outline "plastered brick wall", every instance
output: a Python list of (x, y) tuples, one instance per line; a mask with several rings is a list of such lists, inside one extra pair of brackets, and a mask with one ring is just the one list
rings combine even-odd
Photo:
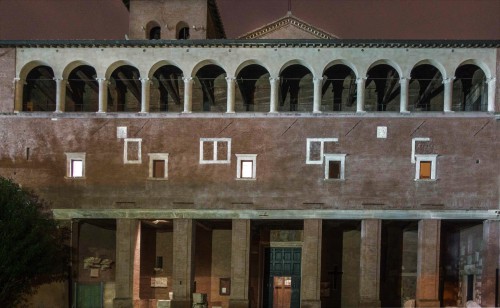
[(15, 65), (16, 62), (15, 57), (16, 53), (14, 48), (0, 48), (0, 113), (8, 113), (13, 112), (14, 108), (14, 79), (12, 79), (16, 76)]

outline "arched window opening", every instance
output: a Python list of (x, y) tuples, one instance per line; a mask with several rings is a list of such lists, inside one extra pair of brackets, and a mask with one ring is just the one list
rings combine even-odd
[(86, 65), (81, 65), (71, 71), (69, 75), (66, 91), (66, 96), (65, 111), (70, 112), (98, 112), (98, 106), (99, 88), (96, 79), (96, 71), (93, 67)]
[(135, 67), (128, 65), (123, 65), (114, 70), (112, 74), (111, 73), (110, 83), (108, 87), (108, 105), (107, 112), (139, 112), (141, 108), (141, 85), (139, 72)]
[(190, 31), (189, 27), (184, 27), (180, 29), (178, 33), (178, 39), (183, 40), (189, 39), (190, 35)]
[(158, 26), (154, 26), (156, 27), (151, 28), (149, 32), (149, 39), (152, 40), (157, 40), (161, 39), (161, 28)]
[(309, 69), (299, 64), (295, 64), (290, 66), (289, 66), (283, 70), (280, 76), (279, 107), (279, 111), (289, 111), (312, 112), (313, 106), (313, 86), (312, 75)]
[(354, 71), (346, 65), (338, 64), (327, 69), (324, 74), (324, 79), (322, 89), (322, 94), (321, 111), (325, 112), (332, 111), (344, 111), (355, 112), (356, 110), (357, 89), (356, 78)]
[(29, 72), (26, 78), (26, 82), (23, 88), (23, 98), (22, 111), (55, 111), (56, 103), (56, 83), (54, 80), (54, 72), (50, 67), (41, 65), (36, 67)]
[(428, 64), (422, 64), (413, 68), (411, 72), (411, 78), (409, 86), (408, 111), (414, 112), (419, 111), (444, 111), (444, 92), (443, 79), (440, 71), (435, 66)]
[(235, 112), (243, 112), (247, 111), (252, 112), (269, 112), (270, 108), (270, 93), (269, 72), (263, 67), (256, 64), (251, 64), (242, 69), (238, 74), (236, 80), (239, 91), (236, 91), (235, 100)]
[(365, 87), (365, 102), (364, 106), (366, 111), (400, 111), (400, 91), (399, 74), (392, 66), (385, 64), (380, 64), (371, 68), (368, 72)]
[(470, 64), (459, 66), (455, 73), (455, 77), (453, 89), (453, 94), (452, 111), (487, 111), (488, 105), (488, 99), (487, 95), (488, 91), (488, 87), (484, 71), (476, 65)]
[(214, 64), (210, 64), (199, 69), (194, 80), (193, 88), (192, 111), (215, 112), (223, 112), (227, 111), (227, 83), (225, 79), (227, 73), (220, 67)]
[(184, 104), (183, 100), (184, 84), (182, 78), (182, 71), (174, 65), (165, 65), (156, 70), (153, 74), (150, 97), (151, 95), (150, 104), (150, 112), (182, 112)]

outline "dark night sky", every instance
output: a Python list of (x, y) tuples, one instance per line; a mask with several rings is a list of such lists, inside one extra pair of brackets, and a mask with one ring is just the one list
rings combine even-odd
[[(373, 39), (500, 39), (500, 0), (292, 0), (292, 14), (326, 31), (346, 39), (362, 38)], [(0, 0), (0, 39), (123, 39), (128, 30), (128, 13), (120, 0)], [(221, 15), (228, 38), (234, 38), (286, 15), (289, 0), (217, 0)]]

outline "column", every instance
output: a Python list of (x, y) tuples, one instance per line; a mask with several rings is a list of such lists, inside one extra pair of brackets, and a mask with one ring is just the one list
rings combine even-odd
[(495, 107), (496, 82), (496, 78), (494, 77), (489, 77), (491, 78), (487, 78), (488, 90), (488, 112), (495, 112)]
[(381, 219), (366, 219), (361, 221), (361, 233), (360, 256), (360, 266), (359, 307), (380, 307), (379, 291), (380, 287), (380, 268), (381, 246)]
[(306, 219), (304, 222), (302, 256), (301, 307), (316, 308), (321, 308), (320, 293), (321, 265), (322, 233), (322, 219)]
[(439, 269), (440, 247), (440, 237), (441, 221), (437, 219), (425, 219), (418, 222), (418, 236), (417, 269), (416, 302), (416, 307), (440, 307), (439, 294)]
[(450, 77), (452, 78), (447, 78), (443, 79), (444, 89), (444, 112), (451, 112), (452, 110), (452, 99), (453, 83), (454, 77)]
[(236, 81), (235, 83), (236, 78), (234, 77), (226, 77), (227, 85), (227, 113), (234, 113), (235, 111), (235, 87)]
[(99, 97), (98, 102), (99, 106), (98, 109), (98, 113), (105, 113), (107, 110), (107, 83), (105, 78), (96, 78), (99, 88)]
[(136, 243), (138, 226), (138, 222), (133, 219), (116, 219), (116, 241), (115, 284), (115, 297), (113, 303), (113, 308), (132, 308), (133, 306), (134, 265), (134, 256), (136, 248)]
[(399, 82), (400, 84), (400, 112), (403, 113), (407, 113), (408, 111), (408, 99), (409, 95), (408, 88), (410, 80), (410, 77), (402, 77)]
[(364, 95), (365, 87), (366, 77), (356, 78), (357, 90), (357, 112), (364, 112)]
[(194, 254), (195, 232), (194, 224), (192, 219), (173, 219), (173, 266), (172, 281), (171, 285), (173, 293), (173, 299), (171, 303), (171, 308), (190, 308), (192, 299), (191, 298), (193, 292), (194, 278)]
[(14, 103), (15, 103), (14, 107), (14, 111), (22, 111), (23, 105), (22, 107), (23, 101), (23, 93), (25, 81), (24, 79), (21, 79), (17, 77), (15, 79), (14, 77), (15, 89), (15, 99)]
[(270, 113), (274, 113), (278, 112), (278, 107), (279, 87), (279, 77), (271, 77), (269, 78), (270, 82)]
[(183, 77), (184, 85), (184, 109), (183, 113), (191, 113), (192, 111), (192, 92), (193, 78), (191, 77)]
[(149, 78), (140, 78), (142, 88), (141, 91), (141, 113), (148, 113), (149, 111), (150, 91), (150, 82)]
[(313, 79), (314, 87), (313, 107), (313, 113), (321, 113), (320, 106), (321, 108), (322, 94), (323, 77), (316, 77)]
[(249, 290), (249, 280), (250, 236), (250, 220), (240, 219), (234, 219), (232, 222), (232, 235), (231, 258), (231, 291), (229, 304), (231, 308), (249, 308), (249, 300), (248, 296)]
[(66, 82), (61, 78), (53, 78), (54, 81), (55, 79), (56, 85), (56, 105), (55, 112), (59, 113), (64, 111), (65, 105), (66, 86)]
[(496, 272), (499, 267), (499, 263), (500, 249), (499, 245), (500, 233), (500, 221), (487, 220), (483, 222), (483, 231), (482, 272), (482, 278), (480, 290), (481, 290), (481, 307), (495, 307), (496, 277)]

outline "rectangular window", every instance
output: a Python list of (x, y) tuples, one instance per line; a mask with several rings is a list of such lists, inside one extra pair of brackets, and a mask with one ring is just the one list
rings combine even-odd
[(431, 168), (432, 162), (430, 161), (421, 161), (420, 164), (420, 179), (431, 179)]
[(235, 154), (237, 158), (237, 173), (236, 178), (239, 179), (253, 180), (256, 179), (256, 160), (257, 154)]
[(436, 180), (436, 172), (437, 158), (437, 154), (416, 154), (415, 157), (416, 164), (415, 176), (415, 180)]
[(149, 179), (160, 180), (166, 180), (168, 177), (168, 153), (150, 153), (148, 154), (149, 158)]
[(66, 178), (81, 178), (79, 179), (85, 178), (85, 161), (86, 153), (65, 153), (67, 158), (66, 165)]
[(338, 138), (307, 138), (306, 151), (306, 164), (322, 164), (326, 146), (330, 150), (332, 147), (333, 143), (338, 142)]
[(124, 140), (124, 164), (141, 164), (142, 162), (142, 156), (141, 149), (142, 139), (140, 138), (127, 138), (125, 139)]
[(345, 180), (345, 160), (346, 154), (324, 154), (325, 164), (325, 179), (330, 179)]
[(231, 148), (231, 138), (200, 138), (200, 164), (230, 164)]

